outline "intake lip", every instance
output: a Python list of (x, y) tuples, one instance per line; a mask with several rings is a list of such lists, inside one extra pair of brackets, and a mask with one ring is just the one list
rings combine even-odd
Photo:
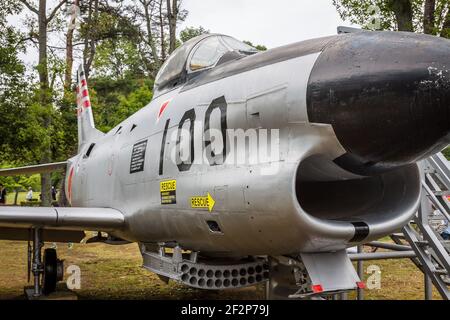
[(329, 44), (319, 57), (312, 71), (308, 84), (307, 101), (308, 118), (311, 123), (322, 123), (331, 124), (337, 137), (347, 153), (334, 161), (342, 167), (354, 173), (368, 175), (384, 172), (393, 168), (415, 162), (441, 150), (449, 143), (450, 131), (450, 40), (431, 36), (400, 32), (362, 32), (351, 34), (340, 35), (340, 39)]

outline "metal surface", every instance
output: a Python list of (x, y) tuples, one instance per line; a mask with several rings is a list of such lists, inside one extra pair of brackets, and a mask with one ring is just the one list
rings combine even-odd
[(408, 250), (410, 251), (387, 252), (362, 253), (350, 254), (349, 255), (350, 260), (353, 261), (363, 261), (374, 260), (395, 259), (410, 258), (415, 257), (415, 254), (413, 250)]
[(197, 261), (196, 256), (192, 254), (183, 254), (179, 247), (175, 247), (171, 253), (167, 253), (164, 248), (160, 248), (159, 252), (149, 252), (145, 250), (142, 252), (143, 258), (143, 267), (159, 275), (198, 289), (214, 290), (238, 288), (255, 285), (267, 281), (269, 277), (269, 267), (266, 259), (262, 258), (255, 258), (249, 261), (232, 261), (220, 260), (208, 262)]
[(360, 280), (347, 256), (346, 252), (343, 250), (338, 252), (328, 253), (302, 254), (297, 258), (283, 256), (273, 257), (269, 257), (270, 277), (266, 287), (266, 298), (271, 300), (288, 299), (310, 299), (328, 297), (336, 297), (341, 295), (345, 296), (345, 292), (356, 288)]
[(271, 300), (283, 300), (295, 298), (305, 299), (315, 295), (311, 288), (312, 284), (311, 280), (305, 267), (301, 260), (290, 257), (278, 256), (280, 257), (269, 257), (269, 262), (270, 278), (266, 285), (266, 299)]
[(377, 248), (382, 248), (391, 250), (404, 251), (410, 251), (411, 249), (411, 247), (406, 245), (402, 245), (389, 243), (385, 242), (377, 241), (372, 241), (372, 242), (365, 244), (365, 245)]
[[(335, 160), (341, 167), (358, 174), (368, 174), (385, 171), (397, 167), (399, 163), (409, 163), (431, 156), (449, 145), (450, 101), (450, 41), (424, 35), (418, 37), (412, 33), (402, 32), (359, 32), (350, 34), (342, 35), (342, 41), (333, 42), (325, 48), (312, 71), (308, 87), (308, 116), (311, 122), (331, 124), (337, 137), (347, 153)], [(425, 126), (427, 130), (417, 130)], [(411, 140), (416, 145), (411, 148)], [(391, 107), (396, 106), (393, 113)]]
[(43, 265), (41, 259), (41, 251), (43, 244), (41, 240), (41, 231), (38, 227), (33, 230), (33, 261), (32, 270), (34, 277), (34, 296), (37, 297), (41, 295), (42, 293), (40, 280), (43, 269)]
[[(84, 231), (53, 229), (49, 227), (44, 228), (46, 229), (42, 229), (42, 241), (47, 242), (66, 242), (79, 243), (86, 236)], [(20, 240), (24, 241), (33, 240), (30, 236), (30, 230), (22, 228), (10, 228), (0, 227), (0, 239), (9, 240), (19, 241)]]
[(329, 253), (313, 253), (309, 254), (305, 253), (300, 253), (301, 260), (304, 264), (313, 285), (321, 285), (324, 293), (342, 290), (353, 290), (357, 288), (357, 284), (361, 281), (352, 264), (345, 250)]
[(431, 278), (425, 272), (424, 277), (424, 299), (427, 300), (432, 300), (432, 295), (433, 297), (432, 290), (433, 286)]
[(450, 299), (450, 292), (446, 284), (443, 280), (440, 275), (436, 273), (437, 269), (435, 263), (428, 255), (428, 254), (420, 244), (420, 237), (412, 228), (408, 225), (404, 227), (404, 231), (405, 235), (412, 246), (417, 256), (420, 261), (425, 274), (431, 278), (431, 280), (438, 291), (444, 299)]
[(31, 228), (37, 226), (45, 226), (51, 228), (59, 228), (69, 230), (78, 230), (82, 231), (87, 230), (116, 231), (121, 229), (124, 225), (124, 217), (122, 213), (117, 210), (109, 208), (67, 208), (53, 207), (49, 208), (41, 207), (16, 207), (4, 206), (0, 208), (0, 227), (9, 228)]
[[(358, 276), (361, 280), (363, 279), (364, 269), (363, 270), (364, 266), (362, 260), (363, 259), (358, 259), (357, 262), (357, 272)], [(358, 287), (357, 290), (357, 300), (363, 300), (364, 298), (364, 294), (363, 289)], [(358, 247), (357, 245), (357, 254), (362, 254), (363, 252), (363, 246), (359, 245)], [(349, 254), (349, 259), (353, 261), (350, 255)]]
[(417, 227), (415, 229), (412, 223), (406, 225), (403, 229), (406, 238), (415, 252), (420, 263), (420, 268), (424, 273), (425, 299), (432, 299), (431, 285), (430, 282), (434, 285), (443, 298), (449, 300), (450, 298), (450, 291), (448, 285), (448, 277), (450, 274), (450, 259), (449, 250), (438, 231), (438, 226), (434, 225), (435, 216), (439, 216), (439, 221), (444, 221), (444, 226), (448, 226), (450, 221), (450, 206), (446, 195), (450, 189), (450, 173), (449, 164), (442, 154), (437, 154), (424, 161), (421, 165), (423, 172), (421, 206), (417, 214), (414, 218), (414, 223)]
[(53, 172), (54, 171), (61, 170), (65, 170), (67, 165), (67, 161), (63, 161), (65, 162), (60, 162), (47, 164), (35, 165), (18, 168), (12, 168), (0, 169), (0, 176), (24, 175), (39, 173)]
[[(72, 208), (18, 208), (0, 207), (0, 226), (8, 228), (51, 228), (106, 231), (113, 237), (150, 246), (169, 241), (172, 247), (199, 253), (207, 266), (219, 258), (240, 260), (244, 257), (322, 254), (326, 257), (347, 248), (375, 240), (395, 232), (408, 223), (417, 211), (421, 198), (421, 177), (416, 162), (447, 143), (450, 130), (449, 108), (450, 80), (446, 66), (450, 65), (449, 42), (435, 37), (406, 33), (378, 32), (355, 32), (331, 37), (310, 40), (243, 57), (239, 56), (195, 73), (182, 69), (182, 76), (159, 83), (161, 88), (150, 103), (107, 133), (100, 132), (95, 127), (85, 76), (82, 69), (78, 70), (78, 104), (79, 154), (67, 161), (65, 191)], [(152, 268), (173, 277), (175, 261), (149, 249), (143, 256)], [(348, 273), (348, 259), (336, 259), (327, 264), (324, 258), (316, 268), (309, 266), (309, 272), (322, 280), (324, 269), (331, 268)], [(189, 66), (192, 51), (208, 35), (196, 39), (178, 50), (186, 50), (185, 60), (168, 67)], [(298, 268), (294, 295), (303, 295), (296, 286), (299, 279), (306, 280)], [(444, 252), (437, 250), (434, 254), (441, 260)], [(212, 131), (221, 134), (212, 138)]]
[[(66, 191), (72, 206), (82, 207), (79, 218), (75, 212), (66, 217), (77, 227), (95, 227), (96, 215), (88, 222), (90, 208), (110, 207), (123, 213), (125, 224), (122, 230), (109, 230), (112, 234), (125, 240), (149, 243), (173, 239), (181, 247), (212, 256), (278, 255), (294, 252), (323, 252), (334, 251), (380, 238), (402, 227), (416, 211), (419, 204), (420, 182), (417, 167), (412, 161), (399, 162), (388, 172), (373, 176), (362, 176), (346, 170), (334, 161), (349, 152), (335, 132), (335, 124), (320, 123), (312, 113), (313, 97), (322, 72), (323, 55), (335, 59), (347, 59), (350, 64), (352, 57), (339, 54), (339, 50), (346, 50), (342, 44), (358, 45), (365, 42), (363, 32), (306, 41), (235, 60), (204, 71), (195, 78), (157, 97), (149, 104), (106, 134), (97, 134), (92, 119), (92, 108), (79, 102), (80, 154), (68, 161)], [(246, 146), (224, 138), (226, 149), (210, 152), (225, 158), (223, 165), (198, 156), (205, 153), (207, 144), (202, 133), (205, 128), (218, 129), (224, 132), (230, 130), (255, 130), (257, 135), (263, 130), (278, 130), (279, 147), (275, 161), (259, 159), (255, 162), (236, 163), (233, 155), (250, 155)], [(190, 127), (190, 164), (177, 164), (172, 157), (179, 151), (180, 129)], [(161, 202), (160, 182), (176, 179), (176, 201), (167, 205)], [(216, 201), (210, 216), (206, 216), (203, 209), (191, 207), (191, 197), (208, 194)], [(387, 44), (394, 51), (392, 40), (405, 36), (381, 32), (365, 36)], [(140, 145), (147, 146), (137, 170), (131, 170), (133, 151)], [(26, 228), (29, 221), (19, 212), (10, 216), (5, 212), (0, 219), (23, 221)], [(409, 34), (405, 43), (414, 41), (433, 42), (427, 37)], [(44, 213), (42, 224), (54, 224), (55, 216)], [(423, 65), (429, 56), (413, 55)], [(80, 89), (88, 91), (79, 70)], [(273, 174), (264, 175), (264, 169), (277, 168)], [(220, 233), (210, 230), (211, 222), (219, 227)], [(375, 63), (387, 68), (380, 55)], [(361, 130), (354, 130), (354, 136), (365, 136)], [(339, 117), (339, 112), (331, 108), (329, 113)], [(425, 148), (423, 144), (413, 147), (419, 151)], [(429, 141), (426, 150), (437, 141)], [(391, 108), (386, 101), (382, 107)], [(230, 154), (233, 145), (235, 152)]]

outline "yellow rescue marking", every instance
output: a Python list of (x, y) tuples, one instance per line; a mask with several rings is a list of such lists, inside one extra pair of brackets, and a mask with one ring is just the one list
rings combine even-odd
[(167, 181), (162, 181), (160, 182), (160, 186), (161, 204), (164, 205), (176, 204), (176, 180), (165, 180)]
[(166, 181), (161, 181), (160, 184), (160, 190), (161, 192), (170, 191), (175, 191), (176, 189), (176, 180), (168, 180)]
[(209, 211), (210, 212), (212, 211), (215, 204), (215, 200), (212, 197), (208, 191), (207, 196), (199, 196), (191, 197), (190, 199), (192, 208), (207, 208)]

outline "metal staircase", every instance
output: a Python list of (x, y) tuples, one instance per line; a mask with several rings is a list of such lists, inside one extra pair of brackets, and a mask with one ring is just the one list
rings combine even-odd
[[(416, 255), (415, 264), (425, 273), (425, 283), (430, 280), (444, 299), (450, 300), (450, 292), (449, 288), (450, 284), (450, 240), (444, 240), (441, 234), (449, 225), (450, 221), (450, 203), (447, 197), (450, 195), (450, 168), (449, 163), (443, 155), (440, 153), (425, 160), (421, 163), (422, 169), (422, 192), (421, 205), (417, 214), (411, 222), (402, 229), (406, 240), (408, 241)], [(426, 296), (431, 299), (431, 285)]]

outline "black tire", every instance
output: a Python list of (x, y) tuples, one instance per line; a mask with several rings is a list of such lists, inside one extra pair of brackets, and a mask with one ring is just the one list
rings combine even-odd
[(43, 294), (48, 295), (56, 290), (57, 276), (57, 254), (55, 249), (47, 248), (44, 252), (43, 262), (44, 268), (42, 284), (43, 289)]

